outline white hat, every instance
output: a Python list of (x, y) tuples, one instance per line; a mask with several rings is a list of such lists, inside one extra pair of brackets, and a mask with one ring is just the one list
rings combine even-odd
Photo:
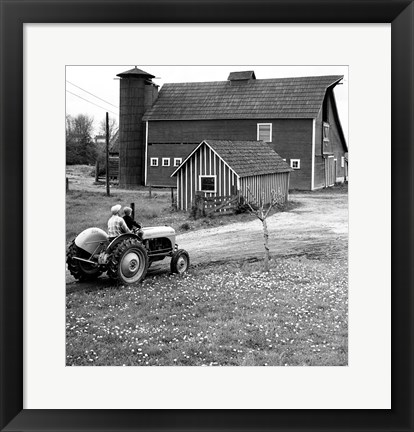
[(114, 205), (111, 209), (111, 213), (114, 215), (118, 213), (121, 210), (122, 206), (118, 204), (119, 205)]

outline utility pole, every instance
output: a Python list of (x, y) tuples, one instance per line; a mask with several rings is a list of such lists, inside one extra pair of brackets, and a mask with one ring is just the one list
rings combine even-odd
[(106, 112), (106, 190), (107, 196), (110, 196), (110, 192), (109, 175), (109, 121), (108, 112)]

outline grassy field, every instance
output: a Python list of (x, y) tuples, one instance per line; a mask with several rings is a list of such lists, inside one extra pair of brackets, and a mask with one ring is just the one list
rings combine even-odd
[[(111, 215), (110, 208), (117, 203), (127, 207), (134, 201), (136, 208), (136, 214), (135, 219), (145, 226), (169, 225), (173, 227), (177, 233), (232, 223), (254, 220), (255, 216), (248, 213), (205, 217), (195, 220), (188, 213), (172, 209), (170, 190), (154, 189), (150, 198), (148, 191), (118, 191), (112, 192), (110, 198), (103, 192), (72, 190), (68, 191), (66, 197), (66, 237), (68, 243), (78, 234), (85, 229), (91, 227), (97, 227), (107, 231), (107, 222)], [(287, 204), (284, 210), (290, 210), (299, 204), (293, 200)]]
[(75, 237), (78, 233), (87, 228), (92, 226), (101, 228), (107, 231), (107, 222), (111, 215), (110, 208), (117, 203), (127, 207), (134, 201), (136, 208), (136, 220), (141, 222), (148, 226), (154, 224), (158, 224), (154, 220), (171, 213), (171, 198), (166, 194), (154, 194), (150, 199), (148, 194), (126, 191), (114, 193), (109, 197), (103, 192), (77, 191), (77, 190), (67, 192), (66, 201), (66, 232), (68, 241)]
[(262, 262), (241, 262), (191, 269), (185, 276), (167, 275), (148, 276), (141, 285), (117, 288), (98, 283), (82, 288), (82, 284), (74, 286), (67, 294), (67, 365), (232, 365), (255, 366), (347, 365), (347, 309), (347, 267), (343, 260), (309, 260), (304, 257), (272, 259), (270, 273), (262, 273)]

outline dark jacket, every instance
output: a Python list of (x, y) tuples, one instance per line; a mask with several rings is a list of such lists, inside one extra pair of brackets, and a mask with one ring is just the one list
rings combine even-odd
[(126, 224), (130, 230), (132, 230), (134, 226), (135, 227), (139, 229), (141, 228), (141, 225), (132, 219), (132, 217), (128, 215), (125, 215), (123, 218)]

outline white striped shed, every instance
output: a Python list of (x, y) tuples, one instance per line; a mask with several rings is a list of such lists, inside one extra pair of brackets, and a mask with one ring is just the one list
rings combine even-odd
[(177, 181), (177, 208), (186, 211), (191, 209), (196, 193), (200, 193), (207, 197), (243, 196), (253, 202), (253, 195), (259, 200), (263, 192), (266, 203), (270, 202), (272, 189), (288, 200), (289, 178), (291, 169), (281, 157), (263, 141), (240, 141), (204, 140), (194, 149), (173, 173)]

